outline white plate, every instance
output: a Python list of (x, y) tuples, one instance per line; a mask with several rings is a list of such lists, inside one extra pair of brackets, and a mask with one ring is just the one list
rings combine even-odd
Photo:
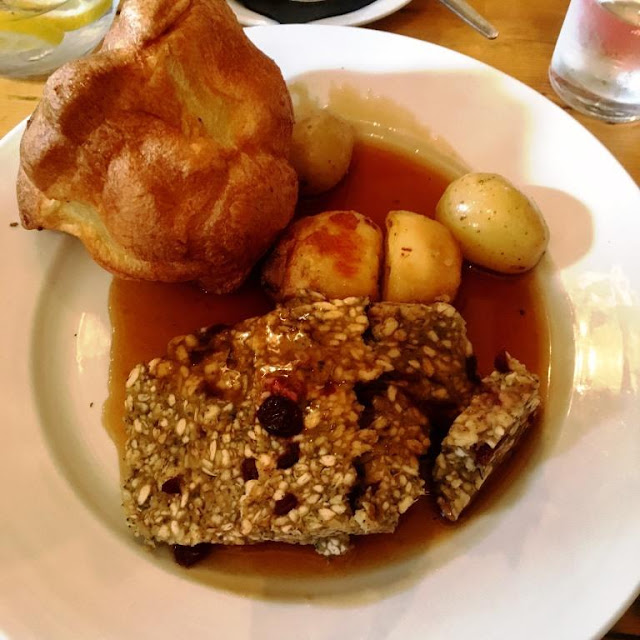
[[(356, 26), (368, 24), (381, 19), (397, 11), (408, 4), (411, 0), (376, 0), (370, 4), (357, 10), (344, 14), (312, 21), (312, 24), (319, 24), (339, 26)], [(253, 11), (235, 0), (226, 0), (234, 12), (240, 24), (248, 26), (262, 26), (278, 24), (275, 20)]]
[[(338, 581), (336, 600), (310, 595), (294, 603), (252, 599), (209, 587), (140, 549), (127, 533), (120, 510), (116, 454), (100, 423), (100, 406), (106, 395), (109, 335), (106, 301), (110, 278), (88, 258), (78, 242), (65, 236), (10, 227), (18, 219), (14, 193), (20, 126), (0, 144), (2, 341), (0, 369), (2, 396), (0, 594), (0, 636), (8, 638), (199, 638), (350, 639), (597, 638), (627, 606), (637, 591), (640, 574), (640, 421), (638, 400), (640, 319), (639, 190), (615, 159), (567, 114), (522, 84), (467, 57), (426, 43), (374, 31), (310, 26), (288, 26), (250, 29), (249, 36), (280, 65), (289, 81), (310, 71), (329, 70), (306, 78), (314, 93), (346, 85), (384, 119), (394, 111), (415, 133), (421, 126), (453, 146), (471, 167), (503, 173), (535, 197), (548, 218), (552, 236), (549, 263), (558, 268), (548, 283), (560, 291), (549, 296), (554, 348), (551, 395), (541, 444), (529, 472), (491, 508), (408, 564), (389, 568), (362, 581)], [(267, 595), (272, 587), (266, 580), (258, 586)]]

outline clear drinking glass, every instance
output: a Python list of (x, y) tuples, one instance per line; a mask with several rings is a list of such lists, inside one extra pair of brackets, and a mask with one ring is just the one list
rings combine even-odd
[(571, 0), (555, 49), (549, 71), (550, 82), (557, 94), (569, 105), (579, 111), (609, 122), (627, 122), (640, 119), (640, 0)]
[(50, 73), (65, 62), (84, 55), (94, 49), (104, 36), (113, 21), (117, 2), (113, 0), (0, 0), (0, 76), (19, 77), (42, 76)]

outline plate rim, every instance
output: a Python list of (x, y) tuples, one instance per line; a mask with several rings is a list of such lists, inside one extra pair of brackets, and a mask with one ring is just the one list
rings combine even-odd
[[(340, 15), (311, 21), (303, 24), (311, 25), (344, 26), (359, 26), (369, 24), (382, 19), (398, 11), (409, 4), (412, 0), (374, 0), (373, 2), (359, 9)], [(258, 13), (246, 7), (238, 0), (226, 0), (242, 26), (285, 26), (268, 17)]]

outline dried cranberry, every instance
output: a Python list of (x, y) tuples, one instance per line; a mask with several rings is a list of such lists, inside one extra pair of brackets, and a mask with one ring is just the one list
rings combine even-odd
[(326, 396), (334, 394), (337, 391), (338, 387), (333, 381), (327, 381), (323, 386), (321, 393)]
[(265, 390), (269, 391), (272, 395), (283, 396), (297, 403), (304, 394), (304, 387), (301, 382), (289, 376), (283, 375), (265, 378), (264, 383), (263, 382)]
[(501, 373), (509, 373), (511, 370), (506, 350), (501, 350), (496, 356), (494, 360), (494, 366), (497, 371)]
[(300, 452), (300, 448), (298, 443), (290, 443), (286, 450), (278, 457), (277, 462), (277, 469), (287, 469), (291, 467), (297, 463), (299, 459)]
[(291, 493), (286, 493), (281, 500), (276, 501), (274, 509), (274, 514), (277, 516), (281, 516), (286, 515), (290, 511), (298, 505), (298, 501), (295, 495)]
[(242, 475), (245, 482), (252, 480), (258, 479), (259, 475), (258, 470), (256, 464), (256, 460), (253, 458), (245, 458), (242, 463)]
[(494, 451), (487, 443), (481, 443), (483, 444), (475, 445), (473, 451), (475, 460), (477, 464), (485, 466), (485, 465), (489, 464), (494, 455)]
[(213, 546), (211, 543), (200, 543), (193, 546), (173, 545), (173, 552), (175, 561), (181, 566), (187, 568), (191, 567), (205, 558), (211, 553)]
[(174, 477), (165, 481), (162, 486), (162, 492), (169, 494), (181, 494), (180, 477)]
[(257, 417), (261, 425), (272, 435), (280, 437), (291, 437), (301, 432), (304, 425), (302, 412), (296, 403), (287, 397), (276, 395), (272, 395), (267, 398), (258, 409), (257, 413)]

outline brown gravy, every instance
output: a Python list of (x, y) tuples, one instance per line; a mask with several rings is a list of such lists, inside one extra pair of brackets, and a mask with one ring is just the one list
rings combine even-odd
[[(110, 377), (110, 394), (104, 409), (105, 424), (121, 452), (124, 442), (123, 422), (124, 383), (131, 368), (137, 363), (164, 353), (167, 341), (176, 335), (213, 323), (232, 323), (267, 311), (271, 305), (255, 279), (234, 294), (222, 296), (207, 295), (191, 284), (166, 285), (114, 279), (110, 293), (110, 311), (113, 330)], [(407, 558), (423, 550), (455, 527), (440, 518), (428, 495), (411, 508), (394, 534), (365, 536), (356, 539), (354, 549), (344, 557), (327, 560), (310, 549), (274, 543), (242, 547), (225, 547), (217, 549), (206, 562), (219, 574), (258, 576), (323, 578), (355, 572)], [(466, 266), (456, 305), (467, 321), (469, 334), (483, 375), (492, 370), (493, 358), (499, 350), (506, 348), (540, 376), (545, 391), (548, 376), (549, 344), (547, 321), (534, 276), (500, 277)], [(449, 180), (399, 152), (360, 141), (356, 147), (349, 177), (330, 193), (302, 203), (299, 214), (309, 214), (327, 210), (354, 209), (371, 217), (384, 228), (384, 217), (390, 209), (407, 209), (431, 215)], [(490, 480), (466, 517), (489, 507), (501, 490), (511, 485), (524, 471), (536, 445), (540, 429), (532, 429), (523, 442), (517, 456)]]

